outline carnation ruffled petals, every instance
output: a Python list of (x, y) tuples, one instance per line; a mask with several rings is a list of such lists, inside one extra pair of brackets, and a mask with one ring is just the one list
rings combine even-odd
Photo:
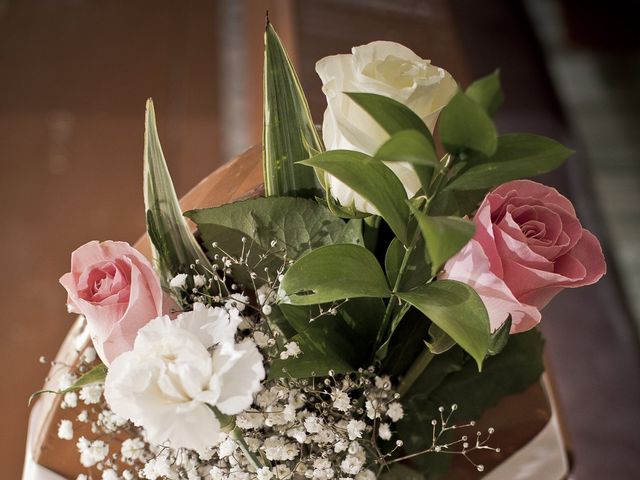
[(473, 240), (460, 252), (447, 262), (442, 278), (458, 279), (472, 286), (482, 298), (489, 313), (492, 329), (497, 328), (510, 313), (512, 317), (512, 333), (528, 330), (540, 321), (540, 311), (560, 290), (592, 284), (604, 275), (606, 267), (601, 247), (596, 237), (582, 227), (569, 200), (554, 189), (529, 180), (519, 180), (502, 185), (486, 196), (474, 218), (477, 229)]
[(105, 396), (114, 412), (145, 428), (150, 441), (159, 444), (170, 441), (172, 448), (187, 448), (201, 452), (218, 443), (220, 436), (220, 425), (209, 406), (215, 406), (225, 414), (238, 414), (250, 406), (265, 374), (262, 357), (253, 342), (248, 340), (235, 344), (233, 335), (237, 327), (237, 320), (231, 320), (229, 314), (219, 307), (209, 309), (196, 303), (194, 311), (180, 314), (175, 321), (166, 316), (156, 318), (140, 330), (132, 350), (121, 355), (110, 366), (105, 385)]

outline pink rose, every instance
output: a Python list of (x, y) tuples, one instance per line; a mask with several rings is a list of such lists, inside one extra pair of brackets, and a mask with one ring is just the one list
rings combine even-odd
[(597, 238), (581, 226), (571, 202), (554, 189), (529, 180), (518, 180), (503, 184), (485, 196), (473, 220), (477, 228), (474, 238), (456, 255), (448, 261), (440, 277), (462, 281), (473, 287), (481, 297), (489, 313), (492, 331), (497, 328), (512, 314), (512, 333), (525, 331), (537, 325), (541, 319), (540, 311), (560, 290), (593, 284), (605, 274), (606, 267), (602, 250)]
[(131, 350), (138, 330), (154, 318), (163, 314), (163, 294), (158, 277), (146, 258), (126, 242), (102, 242), (92, 241), (80, 247), (71, 255), (71, 272), (62, 276), (60, 282), (68, 292), (68, 304), (71, 310), (86, 317), (94, 345), (101, 359), (107, 364), (123, 352)]

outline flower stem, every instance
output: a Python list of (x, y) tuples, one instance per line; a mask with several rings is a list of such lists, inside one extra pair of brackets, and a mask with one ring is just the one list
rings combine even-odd
[[(394, 294), (401, 288), (410, 258), (415, 248), (420, 237), (420, 229), (415, 227), (411, 240), (406, 248), (390, 298), (376, 339), (376, 351), (380, 348), (386, 338), (392, 334), (391, 327), (394, 322), (393, 313), (398, 302), (398, 297)], [(428, 213), (432, 201), (438, 193), (449, 169), (456, 158), (452, 155), (446, 155), (441, 169), (435, 176), (427, 192), (427, 200), (424, 205), (423, 209), (424, 213)]]
[(404, 396), (419, 377), (435, 356), (430, 350), (424, 349), (409, 369), (400, 384), (397, 391), (402, 396)]
[(232, 440), (238, 445), (248, 462), (257, 470), (263, 467), (263, 466), (254, 453), (250, 451), (239, 427), (236, 425), (234, 416), (223, 414), (217, 407), (207, 404), (210, 410), (213, 412), (220, 424), (220, 428), (223, 432), (227, 433)]
[(257, 470), (263, 467), (263, 466), (254, 453), (250, 451), (240, 429), (236, 426), (229, 434), (229, 436), (239, 447), (243, 453), (245, 457)]

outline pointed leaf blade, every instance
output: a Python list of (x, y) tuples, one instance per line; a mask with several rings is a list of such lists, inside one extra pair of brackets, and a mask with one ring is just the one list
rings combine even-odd
[(359, 152), (343, 150), (332, 150), (316, 156), (300, 163), (318, 168), (334, 176), (374, 205), (399, 239), (405, 244), (407, 240), (407, 223), (409, 212), (406, 202), (407, 198), (406, 192), (400, 180), (384, 163)]
[(311, 305), (331, 302), (347, 298), (370, 297), (387, 297), (391, 294), (384, 274), (374, 255), (364, 247), (350, 244), (336, 244), (318, 248), (303, 256), (290, 266), (281, 281), (278, 296), (280, 303), (290, 303), (296, 305)]
[(479, 152), (487, 156), (493, 155), (497, 147), (497, 133), (493, 122), (481, 106), (462, 92), (458, 92), (443, 109), (439, 121), (440, 136), (443, 144), (449, 153), (458, 154), (466, 154), (470, 151)]
[(466, 95), (480, 105), (489, 115), (493, 115), (503, 103), (504, 99), (500, 81), (500, 74), (499, 70), (495, 70), (494, 72), (473, 82), (466, 90)]
[(211, 270), (210, 262), (194, 237), (183, 216), (166, 163), (157, 131), (155, 114), (152, 100), (148, 98), (145, 121), (144, 164), (144, 195), (148, 233), (151, 241), (155, 266), (165, 287), (168, 285), (168, 280), (179, 273), (193, 273), (189, 266), (197, 261)]
[(325, 150), (313, 122), (305, 96), (293, 66), (278, 35), (272, 25), (268, 22), (265, 33), (263, 143), (263, 171), (265, 183), (265, 192), (267, 196), (301, 196), (312, 198), (321, 191), (313, 169), (295, 163)]
[(476, 292), (469, 286), (461, 282), (450, 280), (439, 280), (424, 286), (418, 287), (408, 292), (397, 293), (398, 297), (412, 305), (418, 309), (474, 358), (480, 370), (489, 350), (491, 339), (489, 319), (485, 306)]
[(436, 275), (444, 263), (464, 247), (473, 236), (475, 232), (475, 227), (474, 223), (468, 220), (457, 217), (433, 216), (429, 216), (412, 207), (413, 212), (418, 222), (419, 227), (424, 237), (428, 256), (431, 262), (431, 271), (432, 275)]

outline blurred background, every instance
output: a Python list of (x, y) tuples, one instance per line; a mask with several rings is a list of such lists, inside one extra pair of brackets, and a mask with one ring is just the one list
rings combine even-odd
[(320, 124), (325, 102), (313, 67), (325, 55), (347, 52), (352, 46), (379, 39), (398, 41), (451, 72), (461, 85), (501, 67), (506, 103), (496, 120), (502, 132), (529, 131), (554, 137), (578, 151), (562, 170), (546, 178), (574, 200), (584, 224), (601, 237), (608, 255), (609, 273), (598, 285), (562, 294), (545, 312), (543, 329), (547, 337), (547, 358), (571, 447), (574, 479), (638, 479), (640, 415), (640, 134), (640, 40), (635, 27), (640, 16), (633, 2), (618, 0), (345, 0), (129, 1), (100, 0), (0, 0), (0, 245), (2, 324), (0, 371), (2, 426), (0, 437), (0, 479), (19, 479), (21, 471), (30, 393), (40, 388), (49, 366), (38, 361), (42, 355), (51, 360), (73, 320), (65, 311), (65, 294), (56, 281), (68, 268), (70, 251), (91, 239), (134, 241), (144, 232), (142, 185), (142, 137), (145, 98), (155, 99), (161, 138), (179, 196), (208, 173), (261, 139), (262, 34), (266, 9), (294, 59), (316, 121)]

